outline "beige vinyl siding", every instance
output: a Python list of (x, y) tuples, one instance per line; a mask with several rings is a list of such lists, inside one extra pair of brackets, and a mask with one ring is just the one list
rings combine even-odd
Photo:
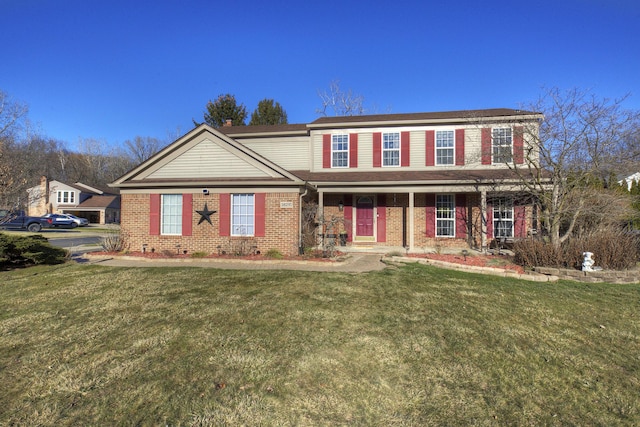
[[(441, 127), (436, 126), (404, 128), (381, 128), (361, 130), (348, 129), (336, 131), (338, 133), (358, 133), (358, 171), (374, 171), (379, 172), (404, 170), (406, 171), (448, 169), (452, 168), (477, 169), (486, 169), (487, 166), (481, 164), (481, 128), (477, 126), (454, 126), (448, 125)], [(465, 128), (465, 166), (433, 166), (427, 167), (425, 163), (426, 157), (426, 130), (459, 129)], [(410, 131), (410, 167), (373, 167), (373, 132), (402, 132)], [(323, 169), (322, 137), (323, 133), (330, 133), (330, 131), (311, 132), (312, 170), (316, 172), (329, 172), (334, 171), (343, 173), (346, 169)]]
[(239, 157), (237, 153), (233, 153), (206, 138), (148, 175), (147, 178), (217, 178), (240, 177), (267, 177), (271, 176), (247, 159)]
[(465, 129), (465, 165), (472, 168), (476, 167), (481, 168), (487, 168), (481, 164), (481, 129), (477, 127), (470, 127)]
[(266, 138), (238, 139), (243, 145), (287, 170), (304, 170), (309, 169), (310, 163), (310, 156), (309, 139), (306, 135), (301, 137), (275, 138)]
[(410, 169), (417, 170), (424, 169), (425, 165), (425, 161), (426, 151), (425, 153), (426, 146), (425, 142), (426, 138), (425, 134), (425, 130), (416, 130), (410, 132)]

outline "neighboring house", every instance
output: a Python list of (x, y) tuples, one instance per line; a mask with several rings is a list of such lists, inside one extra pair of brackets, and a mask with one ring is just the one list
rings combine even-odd
[(71, 214), (88, 219), (90, 223), (100, 224), (120, 222), (120, 196), (116, 194), (109, 194), (99, 189), (78, 182), (74, 184), (68, 184), (55, 180), (49, 181), (47, 177), (42, 176), (39, 185), (28, 188), (28, 216), (41, 216), (47, 213), (64, 213)]
[(536, 211), (527, 197), (521, 197), (517, 165), (526, 171), (525, 160), (537, 153), (529, 143), (531, 129), (535, 134), (542, 114), (510, 109), (486, 110), (319, 118), (310, 124), (224, 127), (215, 129), (205, 124), (197, 127), (110, 185), (119, 188), (122, 198), (122, 229), (129, 240), (131, 250), (180, 251), (213, 253), (233, 249), (234, 244), (250, 238), (252, 247), (263, 253), (274, 248), (285, 254), (297, 254), (302, 245), (302, 231), (306, 226), (302, 208), (311, 202), (317, 206), (315, 221), (322, 225), (328, 218), (339, 218), (350, 246), (401, 247), (413, 253), (435, 247), (484, 248), (495, 239), (523, 238), (536, 231)]
[(640, 172), (637, 172), (617, 182), (620, 185), (626, 184), (628, 191), (631, 191), (632, 186), (635, 182), (637, 185), (640, 181)]

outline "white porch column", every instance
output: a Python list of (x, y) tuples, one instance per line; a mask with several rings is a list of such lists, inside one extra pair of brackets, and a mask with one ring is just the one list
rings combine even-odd
[(487, 247), (487, 224), (489, 219), (487, 215), (487, 197), (486, 190), (481, 190), (481, 201), (480, 205), (481, 213), (481, 250), (486, 253)]
[(415, 244), (414, 231), (415, 226), (414, 221), (414, 205), (415, 193), (410, 191), (409, 196), (409, 250), (411, 253), (414, 249)]
[[(324, 223), (324, 192), (318, 190), (318, 209), (316, 215), (316, 220), (321, 223)], [(319, 234), (325, 232), (322, 226), (320, 226), (320, 231), (316, 230), (316, 238), (318, 247), (322, 247), (322, 242), (324, 238), (322, 239), (319, 238)]]

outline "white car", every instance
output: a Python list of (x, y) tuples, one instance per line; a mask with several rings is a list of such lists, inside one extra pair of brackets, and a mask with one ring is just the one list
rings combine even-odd
[(68, 218), (69, 219), (73, 221), (79, 226), (86, 226), (90, 223), (89, 222), (86, 218), (81, 218), (71, 214), (59, 214), (59, 216)]

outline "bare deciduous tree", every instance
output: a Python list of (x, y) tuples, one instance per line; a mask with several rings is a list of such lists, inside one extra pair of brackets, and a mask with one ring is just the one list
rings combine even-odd
[(151, 137), (145, 137), (137, 136), (132, 140), (126, 140), (124, 144), (128, 155), (135, 164), (141, 163), (157, 153), (162, 147), (163, 143), (158, 139)]
[(11, 99), (8, 94), (1, 90), (0, 91), (0, 141), (4, 136), (13, 135), (15, 131), (19, 131), (22, 127), (22, 122), (26, 117), (28, 112), (28, 108), (26, 104)]
[(622, 219), (629, 212), (623, 207), (629, 205), (623, 194), (607, 190), (616, 173), (629, 167), (629, 158), (625, 150), (630, 146), (638, 146), (640, 112), (624, 110), (622, 106), (623, 99), (615, 100), (599, 98), (586, 91), (575, 89), (564, 91), (555, 88), (547, 89), (535, 103), (527, 106), (528, 110), (541, 112), (545, 119), (537, 123), (524, 123), (525, 143), (524, 164), (506, 163), (519, 176), (522, 190), (539, 203), (542, 225), (553, 245), (557, 247), (572, 235), (582, 223), (601, 224)]
[(322, 116), (351, 116), (364, 115), (366, 112), (364, 105), (364, 96), (358, 94), (354, 94), (351, 89), (345, 91), (341, 89), (339, 80), (333, 80), (329, 85), (329, 90), (318, 91), (318, 95), (321, 100), (321, 107), (316, 110), (316, 113)]

